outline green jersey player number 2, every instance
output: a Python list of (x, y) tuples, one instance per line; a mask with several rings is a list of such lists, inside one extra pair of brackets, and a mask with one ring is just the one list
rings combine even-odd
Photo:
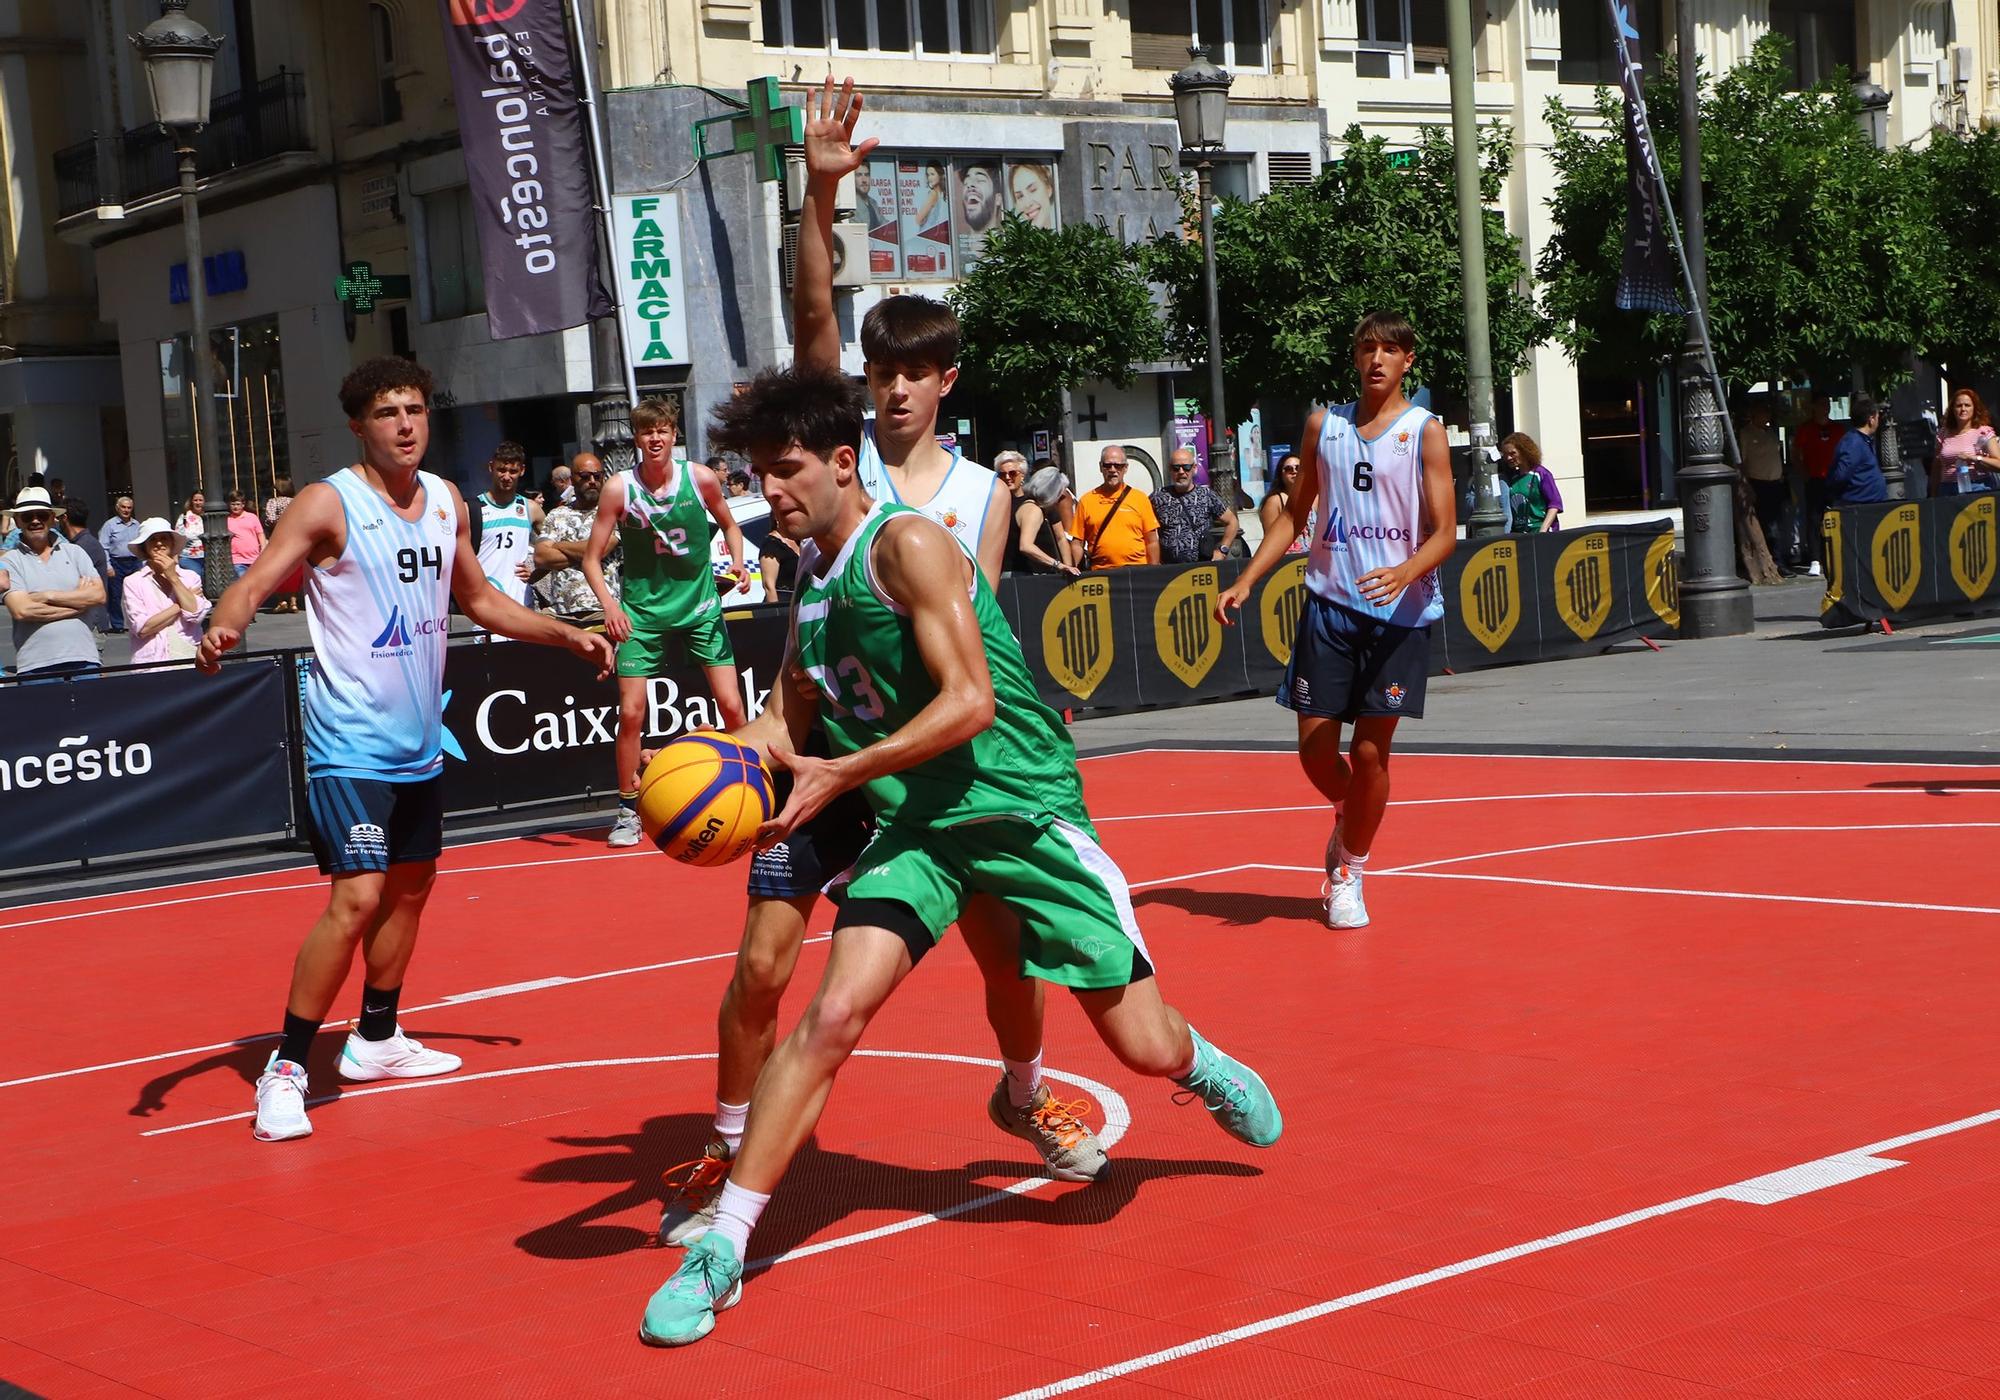
[[(856, 863), (848, 892), (855, 899), (891, 899), (914, 910), (935, 938), (943, 936), (967, 897), (983, 891), (1004, 900), (1020, 916), (1023, 972), (1069, 986), (1119, 987), (1151, 972), (1123, 878), (1097, 844), (1083, 800), (1074, 747), (1058, 715), (1040, 700), (1016, 641), (983, 577), (968, 566), (969, 586), (994, 689), (994, 722), (969, 741), (912, 767), (873, 779), (865, 791), (881, 822), (878, 833)], [(899, 730), (936, 698), (939, 689), (923, 661), (909, 619), (878, 590), (869, 558), (884, 527), (900, 516), (924, 517), (904, 507), (877, 504), (830, 565), (808, 551), (796, 597), (794, 655), (820, 691), (822, 716), (834, 751), (852, 753)]]

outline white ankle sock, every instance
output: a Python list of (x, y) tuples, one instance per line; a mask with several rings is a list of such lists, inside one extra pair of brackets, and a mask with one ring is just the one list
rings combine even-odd
[(771, 1196), (742, 1189), (732, 1181), (724, 1182), (711, 1229), (730, 1241), (735, 1248), (739, 1261), (747, 1256), (747, 1241)]
[(749, 1108), (748, 1104), (730, 1104), (718, 1099), (714, 1123), (714, 1134), (727, 1144), (732, 1153), (740, 1149)]
[(1338, 850), (1339, 863), (1347, 868), (1351, 874), (1358, 875), (1364, 871), (1369, 858), (1366, 854), (1356, 855), (1346, 849), (1345, 844), (1341, 843)]
[(1030, 1103), (1037, 1088), (1041, 1083), (1042, 1055), (1038, 1052), (1033, 1059), (1025, 1061), (1014, 1060), (1003, 1057), (1009, 1101), (1014, 1108), (1024, 1108)]

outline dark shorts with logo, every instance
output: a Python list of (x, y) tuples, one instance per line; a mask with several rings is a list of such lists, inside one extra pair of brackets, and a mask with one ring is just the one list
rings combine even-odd
[(442, 775), (413, 782), (398, 782), (330, 776), (309, 778), (307, 786), (308, 835), (321, 873), (331, 875), (385, 871), (392, 865), (435, 862), (441, 852), (443, 813)]
[(1301, 714), (1351, 722), (1363, 716), (1422, 717), (1429, 668), (1430, 632), (1428, 625), (1414, 628), (1391, 625), (1326, 600), (1308, 590), (1291, 659), (1277, 695), (1279, 703)]
[[(754, 897), (798, 898), (817, 894), (850, 869), (876, 830), (873, 810), (858, 790), (842, 794), (782, 843), (753, 854), (747, 892)], [(778, 774), (776, 799), (780, 811), (790, 792), (789, 775)]]

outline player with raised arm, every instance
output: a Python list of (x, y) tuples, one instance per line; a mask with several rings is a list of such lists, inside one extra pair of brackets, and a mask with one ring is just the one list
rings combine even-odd
[[(1422, 717), (1429, 662), (1429, 626), (1443, 615), (1438, 571), (1456, 546), (1456, 506), (1445, 430), (1436, 416), (1406, 399), (1401, 386), (1415, 358), (1415, 331), (1401, 313), (1372, 312), (1362, 318), (1353, 334), (1353, 358), (1362, 383), (1359, 401), (1313, 412), (1306, 423), (1298, 485), (1241, 576), (1218, 596), (1215, 616), (1226, 624), (1319, 512), (1306, 569), (1307, 602), (1277, 700), (1297, 713), (1300, 763), (1308, 777), (1334, 807), (1334, 823), (1325, 850), (1327, 922), (1332, 928), (1361, 928), (1370, 922), (1362, 894), (1362, 876), (1388, 802), (1390, 749), (1397, 722)], [(1342, 724), (1354, 726), (1346, 758), (1340, 748)]]
[[(1059, 717), (1040, 700), (1020, 648), (983, 576), (945, 532), (916, 510), (870, 500), (858, 478), (863, 421), (858, 393), (837, 372), (801, 366), (765, 373), (718, 410), (713, 440), (750, 458), (780, 530), (809, 543), (800, 562), (789, 660), (813, 686), (773, 685), (769, 708), (739, 735), (793, 775), (791, 796), (759, 839), (783, 840), (845, 793), (863, 790), (880, 824), (852, 869), (821, 984), (810, 1006), (757, 1078), (745, 1136), (708, 1227), (646, 1309), (640, 1336), (655, 1346), (696, 1342), (739, 1297), (747, 1238), (787, 1166), (818, 1120), (836, 1076), (880, 1006), (976, 895), (996, 900), (1018, 923), (1016, 973), (1070, 987), (1105, 1044), (1133, 1072), (1174, 1079), (1239, 1141), (1268, 1147), (1283, 1130), (1278, 1106), (1259, 1077), (1203, 1040), (1161, 996), (1121, 872), (1097, 843), (1082, 797), (1074, 747)], [(825, 724), (834, 757), (817, 759), (801, 751), (815, 711)]]
[[(673, 458), (679, 410), (672, 400), (650, 397), (632, 408), (631, 419), (638, 467), (606, 480), (580, 566), (603, 611), (605, 632), (617, 645), (619, 719), (614, 748), (620, 806), (607, 843), (614, 847), (635, 846), (642, 836), (636, 807), (649, 678), (662, 674), (670, 652), (685, 656), (703, 668), (723, 728), (740, 726), (747, 716), (711, 567), (711, 522), (722, 531), (739, 592), (749, 587), (744, 541), (718, 477), (706, 466)], [(609, 588), (600, 563), (616, 529), (621, 546), (622, 580), (618, 594)]]
[[(702, 1156), (669, 1170), (672, 1192), (659, 1228), (663, 1242), (680, 1246), (698, 1237), (712, 1222), (723, 1182), (742, 1139), (753, 1087), (776, 1042), (776, 1018), (822, 889), (848, 869), (870, 838), (874, 818), (863, 795), (851, 791), (752, 860), (743, 941), (718, 1014), (717, 1107), (709, 1142)], [(1107, 1161), (1101, 1143), (1079, 1116), (1085, 1104), (1056, 1097), (1042, 1080), (1043, 999), (1040, 982), (1019, 977), (1013, 922), (982, 900), (962, 928), (986, 979), (986, 1006), (1004, 1069), (987, 1105), (995, 1125), (1035, 1146), (1051, 1176), (1068, 1181), (1094, 1180)], [(847, 84), (836, 101), (830, 82), (822, 91), (804, 135), (808, 174), (794, 287), (797, 362), (839, 372), (840, 340), (833, 307), (832, 226), (834, 190), (843, 175), (860, 167), (871, 142), (856, 148), (851, 137), (862, 101)], [(877, 424), (900, 413), (910, 419), (887, 449), (900, 462), (909, 443), (936, 445), (931, 429), (956, 345), (956, 323), (948, 309), (919, 298), (900, 298), (909, 305), (887, 316), (915, 345), (922, 372), (869, 378), (876, 387)], [(1005, 493), (991, 473), (943, 453), (946, 485), (927, 497), (932, 517), (947, 526), (991, 586), (997, 586), (1010, 514), (1004, 505), (975, 517), (969, 501), (942, 510), (937, 503), (986, 480)], [(827, 736), (817, 727), (804, 740), (805, 751), (825, 756)], [(879, 305), (864, 322), (864, 344), (878, 321)]]
[(444, 657), (452, 597), (473, 622), (497, 635), (564, 648), (609, 672), (613, 658), (606, 640), (533, 611), (493, 588), (470, 545), (468, 508), (453, 485), (421, 468), (429, 437), (430, 374), (407, 360), (385, 357), (362, 363), (342, 381), (340, 399), (360, 448), (359, 462), (299, 491), (266, 549), (217, 604), (200, 647), (198, 665), (212, 674), (264, 602), (302, 565), (307, 619), (315, 654), (302, 699), (310, 838), (321, 870), (332, 880), (328, 903), (297, 953), (279, 1047), (256, 1085), (255, 1137), (267, 1141), (303, 1137), (313, 1130), (306, 1114), (308, 1050), (361, 949), (366, 972), (361, 1017), (339, 1053), (339, 1075), (350, 1080), (427, 1077), (457, 1070), (460, 1058), (424, 1046), (401, 1031), (396, 1010), (442, 845), (442, 713)]

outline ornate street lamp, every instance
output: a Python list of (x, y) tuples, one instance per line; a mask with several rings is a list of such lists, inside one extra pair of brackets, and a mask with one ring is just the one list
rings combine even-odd
[[(1892, 103), (1892, 94), (1868, 79), (1855, 80), (1851, 89), (1858, 106), (1857, 123), (1878, 152), (1889, 148), (1889, 113)], [(1890, 499), (1904, 499), (1908, 493), (1908, 477), (1901, 455), (1899, 431), (1895, 417), (1884, 394), (1882, 420), (1874, 441)], [(1857, 387), (1861, 379), (1857, 370)]]
[(1190, 46), (1191, 63), (1168, 79), (1174, 98), (1183, 162), (1191, 160), (1197, 172), (1205, 282), (1211, 417), (1214, 428), (1209, 457), (1209, 472), (1212, 483), (1228, 510), (1237, 510), (1234, 433), (1228, 422), (1224, 399), (1212, 207), (1212, 163), (1225, 142), (1228, 94), (1234, 77), (1207, 58), (1201, 46)]
[(215, 56), (223, 41), (185, 13), (188, 0), (161, 0), (159, 17), (130, 39), (143, 59), (156, 122), (174, 138), (178, 164), (190, 312), (190, 357), (195, 372), (192, 418), (199, 461), (197, 477), (204, 492), (205, 595), (216, 600), (234, 579), (220, 456), (215, 441), (213, 359), (208, 336), (204, 264), (198, 211), (194, 135), (208, 123)]

